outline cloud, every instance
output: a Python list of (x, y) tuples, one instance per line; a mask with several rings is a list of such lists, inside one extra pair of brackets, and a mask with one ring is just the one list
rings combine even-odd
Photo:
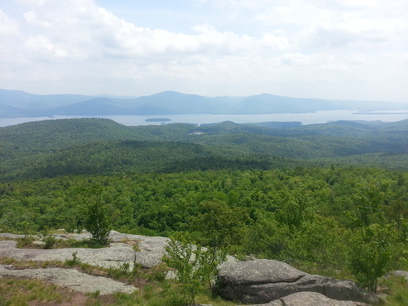
[(24, 14), (25, 24), (31, 28), (24, 47), (35, 55), (47, 56), (51, 59), (81, 59), (108, 56), (130, 58), (150, 58), (157, 56), (171, 57), (178, 55), (204, 52), (214, 54), (226, 54), (242, 50), (251, 39), (245, 35), (238, 35), (234, 33), (217, 31), (214, 26), (206, 24), (195, 25), (191, 28), (195, 33), (191, 35), (167, 31), (163, 29), (151, 29), (137, 26), (119, 18), (110, 12), (90, 1), (79, 2), (76, 0), (66, 1), (62, 8), (55, 6), (55, 1), (44, 1), (37, 1), (36, 11), (29, 11)]
[(52, 26), (52, 23), (50, 22), (40, 20), (37, 15), (34, 11), (30, 11), (25, 13), (24, 14), (24, 18), (27, 24), (32, 26), (41, 27), (48, 27)]
[(277, 49), (281, 50), (286, 49), (290, 47), (290, 44), (288, 40), (284, 35), (277, 33), (276, 34), (270, 33), (264, 33), (260, 41), (260, 45), (263, 47), (273, 49)]
[(16, 35), (18, 32), (18, 24), (9, 19), (7, 15), (0, 9), (0, 35), (5, 36)]
[[(243, 95), (267, 92), (285, 95), (304, 96), (314, 90), (319, 97), (319, 83), (323, 89), (321, 97), (344, 98), (356, 96), (373, 96), (367, 89), (362, 94), (352, 85), (349, 91), (345, 90), (350, 83), (363, 84), (362, 88), (380, 88), (388, 86), (394, 89), (394, 97), (401, 101), (408, 98), (406, 87), (401, 85), (407, 78), (408, 29), (408, 2), (404, 0), (307, 0), (191, 0), (182, 2), (185, 16), (191, 11), (193, 16), (186, 16), (181, 23), (184, 27), (168, 27), (165, 22), (155, 23), (155, 7), (152, 5), (146, 12), (152, 13), (151, 21), (132, 19), (132, 22), (95, 0), (17, 0), (14, 10), (0, 9), (0, 41), (7, 42), (7, 47), (0, 43), (0, 62), (3, 68), (0, 74), (0, 80), (11, 88), (26, 83), (26, 90), (33, 88), (44, 92), (66, 88), (65, 92), (100, 93), (101, 88), (113, 94), (147, 94), (169, 89), (209, 95)], [(139, 4), (131, 2), (133, 11), (137, 11)], [(389, 95), (389, 90), (384, 90), (383, 99)], [(173, 14), (181, 19), (183, 14)], [(41, 85), (50, 81), (50, 86)], [(117, 2), (108, 2), (113, 6)]]

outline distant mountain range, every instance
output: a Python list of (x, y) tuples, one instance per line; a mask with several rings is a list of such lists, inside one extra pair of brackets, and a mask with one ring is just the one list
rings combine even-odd
[(365, 101), (351, 101), (311, 99), (287, 97), (268, 94), (264, 94), (245, 97), (208, 97), (197, 95), (187, 94), (171, 91), (167, 91), (148, 96), (134, 97), (92, 96), (65, 94), (57, 95), (37, 95), (15, 90), (0, 89), (0, 117), (31, 117), (61, 115), (71, 116), (120, 115), (163, 115), (186, 114), (258, 114), (281, 113), (299, 113), (334, 110), (375, 111), (381, 110), (388, 111), (408, 108), (408, 105), (389, 102)]

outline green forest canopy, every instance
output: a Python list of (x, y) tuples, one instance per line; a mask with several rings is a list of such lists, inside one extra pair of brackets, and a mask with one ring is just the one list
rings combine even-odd
[(361, 166), (378, 166), (391, 169), (408, 169), (408, 120), (394, 123), (340, 121), (332, 123), (303, 126), (288, 123), (237, 124), (230, 122), (198, 126), (190, 124), (170, 124), (162, 126), (149, 126), (127, 127), (106, 119), (65, 119), (26, 123), (0, 129), (0, 159), (0, 180), (24, 179), (44, 177), (53, 177), (65, 174), (109, 174), (125, 172), (159, 172), (220, 169), (273, 169), (297, 166), (341, 164)]
[(199, 223), (209, 218), (231, 216), (232, 222), (223, 223), (225, 227), (230, 226), (235, 235), (220, 235), (226, 228), (213, 229), (210, 234), (225, 240), (217, 242), (230, 253), (283, 260), (298, 265), (317, 267), (323, 270), (354, 274), (359, 283), (366, 287), (371, 286), (366, 274), (361, 272), (361, 266), (371, 270), (374, 263), (378, 275), (392, 269), (408, 269), (408, 205), (407, 138), (408, 122), (379, 123), (342, 122), (310, 126), (265, 124), (253, 125), (240, 125), (229, 122), (212, 125), (199, 126), (184, 124), (144, 127), (126, 127), (104, 119), (76, 119), (72, 120), (56, 120), (24, 124), (0, 129), (1, 142), (0, 225), (1, 231), (36, 233), (61, 228), (73, 231), (84, 227), (84, 208), (86, 204), (86, 190), (101, 190), (99, 199), (115, 230), (131, 233), (168, 236), (181, 232), (188, 234), (194, 242), (208, 243), (213, 240)]

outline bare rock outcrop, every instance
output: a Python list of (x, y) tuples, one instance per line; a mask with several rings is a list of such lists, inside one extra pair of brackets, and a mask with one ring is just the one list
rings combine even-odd
[(347, 280), (338, 280), (333, 278), (310, 274), (300, 271), (285, 263), (272, 260), (263, 260), (258, 260), (230, 263), (224, 265), (220, 270), (218, 277), (218, 293), (223, 297), (232, 300), (238, 300), (245, 304), (259, 304), (271, 302), (299, 292), (314, 292), (319, 293), (331, 299), (338, 300), (360, 302), (371, 304), (376, 304), (380, 302), (379, 297), (373, 293), (358, 287), (354, 282)]
[(79, 291), (88, 293), (97, 291), (101, 294), (111, 294), (115, 292), (133, 293), (137, 288), (133, 286), (124, 284), (122, 283), (105, 277), (89, 275), (78, 271), (74, 269), (54, 268), (36, 269), (13, 270), (8, 267), (10, 266), (0, 265), (0, 276), (7, 276), (31, 278), (46, 280), (62, 287), (66, 287), (76, 291)]
[(257, 304), (257, 306), (300, 306), (298, 305), (307, 306), (361, 306), (362, 304), (351, 301), (342, 301), (331, 299), (322, 294), (315, 292), (298, 292), (266, 304)]
[[(161, 263), (161, 259), (164, 254), (168, 239), (163, 237), (153, 237), (137, 235), (123, 234), (115, 231), (111, 231), (110, 236), (111, 242), (109, 247), (96, 249), (86, 248), (42, 249), (25, 249), (16, 247), (17, 242), (13, 240), (4, 240), (0, 241), (0, 257), (9, 257), (17, 260), (32, 261), (57, 261), (62, 262), (73, 259), (73, 254), (75, 253), (76, 260), (94, 266), (109, 268), (119, 268), (125, 264), (129, 264), (129, 268), (132, 268), (134, 261), (146, 268), (151, 268)], [(14, 270), (12, 266), (0, 265), (0, 277), (5, 276), (34, 278), (46, 280), (63, 287), (67, 287), (75, 291), (88, 292), (92, 292), (99, 291), (100, 294), (110, 294), (114, 292), (120, 292), (131, 293), (138, 288), (105, 277), (89, 275), (73, 269), (56, 268), (34, 269)], [(71, 239), (80, 240), (92, 238), (90, 234), (85, 232), (80, 234), (62, 233), (52, 235), (57, 239)], [(1, 233), (0, 237), (7, 239), (23, 238), (25, 236), (5, 233)]]
[[(110, 236), (112, 242), (109, 247), (96, 249), (86, 248), (43, 249), (26, 249), (16, 248), (16, 242), (9, 240), (0, 241), (0, 257), (10, 257), (19, 260), (44, 261), (59, 261), (63, 262), (73, 258), (73, 253), (76, 253), (76, 257), (82, 262), (95, 266), (117, 268), (127, 262), (132, 268), (134, 260), (143, 267), (150, 268), (159, 264), (165, 252), (165, 248), (169, 238), (161, 237), (153, 237), (127, 234), (111, 231)], [(79, 240), (91, 238), (88, 232), (80, 234), (64, 234), (52, 235), (56, 238), (61, 239), (74, 239)], [(1, 234), (2, 237), (9, 238), (15, 238), (14, 235), (6, 234)], [(133, 248), (136, 243), (139, 251), (135, 252)]]

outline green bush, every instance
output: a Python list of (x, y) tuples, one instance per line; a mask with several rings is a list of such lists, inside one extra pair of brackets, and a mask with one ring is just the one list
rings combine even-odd
[(385, 274), (390, 267), (392, 256), (392, 246), (396, 236), (396, 231), (390, 226), (382, 226), (378, 224), (372, 224), (357, 230), (351, 240), (350, 251), (350, 265), (352, 272), (355, 276), (360, 286), (376, 293), (377, 285), (377, 279)]
[(216, 274), (218, 265), (223, 261), (224, 256), (220, 254), (214, 254), (213, 250), (203, 248), (199, 246), (194, 246), (187, 241), (186, 236), (180, 236), (178, 240), (172, 239), (171, 240), (166, 248), (166, 254), (163, 259), (167, 266), (173, 269), (181, 286), (181, 291), (187, 298), (191, 304), (195, 305), (195, 300), (197, 295), (203, 287), (210, 284), (212, 279)]
[(44, 248), (45, 249), (50, 249), (57, 243), (57, 239), (54, 237), (50, 235), (49, 235), (45, 237), (41, 240), (45, 243)]
[(104, 204), (103, 192), (103, 188), (99, 185), (95, 185), (88, 188), (80, 190), (80, 194), (85, 205), (84, 212), (84, 217), (83, 221), (85, 229), (91, 233), (93, 240), (97, 243), (101, 245), (105, 245), (109, 244), (109, 236), (112, 225), (111, 219), (106, 208)]
[(79, 265), (81, 263), (80, 260), (77, 255), (78, 252), (76, 251), (72, 253), (72, 259), (68, 260), (68, 258), (65, 262), (66, 265), (71, 267), (77, 265)]
[(33, 242), (37, 239), (35, 237), (29, 236), (25, 236), (25, 237), (17, 239), (17, 248), (24, 248), (31, 247), (33, 246)]

